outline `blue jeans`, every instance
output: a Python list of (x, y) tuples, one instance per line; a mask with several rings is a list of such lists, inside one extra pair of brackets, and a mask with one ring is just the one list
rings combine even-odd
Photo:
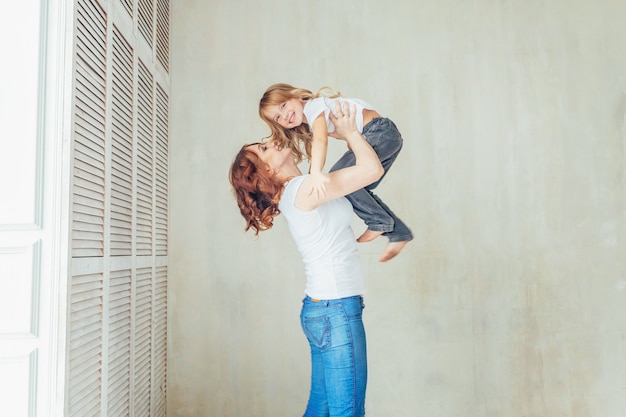
[[(370, 231), (382, 231), (390, 242), (408, 241), (414, 239), (411, 230), (393, 212), (381, 199), (372, 192), (384, 177), (395, 160), (402, 147), (403, 139), (395, 124), (389, 118), (375, 118), (364, 127), (362, 133), (377, 154), (384, 169), (384, 174), (379, 180), (362, 189), (355, 191), (345, 197), (351, 202), (354, 211), (365, 223)], [(332, 172), (355, 164), (356, 159), (352, 151), (348, 150), (333, 166), (330, 170)]]
[(310, 395), (304, 417), (363, 417), (365, 413), (365, 396), (367, 377), (366, 337), (362, 320), (363, 300), (361, 296), (355, 296), (332, 300), (313, 301), (308, 295), (303, 301), (300, 319), (302, 328), (310, 344), (312, 364), (312, 371)]

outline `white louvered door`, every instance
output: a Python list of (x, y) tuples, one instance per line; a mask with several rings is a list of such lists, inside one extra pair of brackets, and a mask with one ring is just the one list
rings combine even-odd
[(78, 417), (101, 416), (165, 416), (166, 381), (167, 303), (168, 158), (169, 82), (169, 0), (77, 0), (75, 4), (72, 145), (70, 281), (68, 285), (68, 313), (65, 415)]

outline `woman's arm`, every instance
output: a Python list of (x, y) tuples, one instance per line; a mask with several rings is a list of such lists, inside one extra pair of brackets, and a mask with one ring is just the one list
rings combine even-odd
[(335, 127), (334, 137), (341, 140), (345, 140), (355, 155), (356, 161), (355, 165), (327, 174), (323, 174), (328, 180), (325, 194), (318, 196), (312, 195), (312, 184), (309, 176), (303, 183), (296, 197), (296, 207), (302, 210), (310, 210), (327, 201), (347, 195), (376, 181), (382, 177), (384, 171), (377, 154), (358, 131), (356, 125), (356, 111), (355, 106), (336, 103), (336, 116), (331, 112), (330, 117)]

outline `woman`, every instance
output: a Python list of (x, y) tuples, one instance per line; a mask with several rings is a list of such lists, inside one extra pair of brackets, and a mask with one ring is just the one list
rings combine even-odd
[(353, 210), (345, 196), (380, 179), (384, 170), (375, 152), (357, 130), (355, 119), (356, 111), (336, 103), (336, 115), (330, 116), (335, 126), (334, 136), (346, 141), (356, 157), (355, 165), (327, 174), (326, 193), (318, 197), (309, 176), (302, 174), (289, 148), (283, 148), (274, 141), (243, 146), (231, 166), (230, 177), (241, 213), (247, 222), (246, 229), (253, 229), (256, 233), (273, 227), (273, 218), (283, 213), (304, 262), (306, 278), (305, 295), (301, 312), (301, 325), (310, 345), (312, 362), (312, 378), (310, 396), (304, 416), (360, 417), (364, 415), (365, 392), (367, 377), (366, 344), (362, 318), (364, 283), (355, 237), (350, 225)]

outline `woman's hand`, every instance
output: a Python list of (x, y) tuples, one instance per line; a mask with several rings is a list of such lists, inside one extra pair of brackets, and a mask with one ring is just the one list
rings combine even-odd
[(344, 141), (351, 134), (358, 131), (356, 124), (356, 106), (347, 104), (348, 103), (336, 101), (335, 104), (335, 114), (332, 112), (329, 113), (329, 119), (335, 125), (335, 130), (331, 136)]

